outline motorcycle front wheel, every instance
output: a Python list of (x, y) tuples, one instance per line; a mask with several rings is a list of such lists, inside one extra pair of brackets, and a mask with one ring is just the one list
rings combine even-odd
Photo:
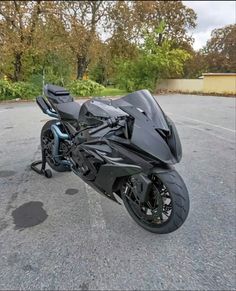
[(122, 198), (125, 206), (128, 212), (138, 225), (139, 225), (148, 231), (158, 234), (164, 234), (172, 232), (178, 229), (184, 222), (188, 216), (190, 204), (188, 191), (183, 180), (176, 170), (173, 170), (156, 174), (152, 176), (153, 185), (149, 197), (148, 201), (144, 203), (140, 203), (139, 198), (134, 194), (131, 180), (127, 182), (123, 191), (122, 192)]

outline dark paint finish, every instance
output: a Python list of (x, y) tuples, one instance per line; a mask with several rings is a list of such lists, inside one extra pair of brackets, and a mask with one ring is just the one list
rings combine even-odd
[(112, 102), (120, 106), (126, 106), (131, 104), (141, 112), (142, 111), (144, 115), (148, 117), (152, 120), (155, 125), (156, 128), (162, 129), (168, 131), (169, 131), (168, 124), (167, 124), (165, 116), (160, 106), (157, 102), (155, 98), (152, 96), (148, 90), (141, 90), (134, 92)]
[[(140, 90), (116, 100), (110, 100), (94, 99), (86, 101), (81, 106), (76, 103), (66, 90), (61, 87), (50, 85), (45, 86), (45, 93), (50, 103), (59, 115), (60, 125), (56, 124), (60, 129), (63, 134), (67, 133), (68, 139), (73, 142), (68, 148), (68, 142), (66, 146), (71, 153), (69, 158), (71, 164), (72, 170), (87, 183), (92, 184), (108, 197), (114, 199), (113, 194), (115, 186), (127, 177), (142, 172), (146, 174), (150, 174), (154, 164), (156, 166), (161, 163), (168, 164), (174, 164), (181, 159), (181, 146), (177, 131), (173, 124), (165, 115), (160, 106), (152, 95), (146, 90)], [(38, 97), (37, 102), (44, 112), (51, 109), (49, 103), (43, 97)], [(53, 160), (59, 155), (59, 148), (54, 145), (52, 149)], [(118, 145), (126, 149), (128, 154), (122, 155)], [(88, 143), (94, 146), (91, 148), (86, 147)], [(146, 160), (146, 167), (140, 160)], [(59, 139), (58, 143), (64, 143), (64, 140)], [(68, 195), (75, 195), (70, 192), (64, 193)], [(78, 123), (75, 126), (73, 119)], [(107, 151), (109, 147), (111, 156)], [(126, 168), (133, 169), (129, 172)], [(74, 135), (77, 138), (73, 141)], [(82, 127), (82, 133), (79, 132)], [(118, 143), (112, 143), (113, 140)]]
[(29, 202), (24, 204), (15, 209), (12, 213), (12, 216), (14, 220), (15, 228), (16, 229), (20, 229), (20, 230), (37, 225), (43, 222), (47, 219), (48, 216), (46, 212), (43, 208), (43, 203), (39, 201), (31, 201)]
[[(139, 205), (133, 211), (143, 213), (132, 216), (135, 220), (144, 219), (148, 222), (137, 223), (149, 231), (157, 233), (164, 233), (173, 231), (180, 226), (187, 217), (189, 205), (187, 197), (183, 207), (176, 208), (176, 215), (167, 216), (169, 221), (174, 217), (170, 224), (162, 223), (165, 230), (161, 230), (161, 225), (156, 226), (156, 222), (149, 222), (151, 216), (156, 217), (157, 213), (154, 206), (150, 202), (157, 203), (157, 199), (153, 199), (153, 195), (159, 195), (164, 188), (159, 182), (158, 186), (161, 190), (156, 194), (152, 186), (158, 178), (154, 171), (168, 175), (169, 165), (179, 162), (182, 156), (181, 143), (176, 129), (173, 123), (165, 114), (153, 96), (146, 90), (140, 90), (114, 101), (97, 99), (89, 100), (80, 105), (73, 100), (68, 91), (61, 87), (50, 85), (45, 85), (45, 94), (49, 103), (42, 96), (36, 99), (43, 112), (57, 119), (47, 122), (43, 127), (41, 133), (42, 159), (42, 171), (34, 169), (35, 163), (31, 164), (32, 169), (40, 174), (49, 171), (45, 170), (46, 162), (57, 172), (66, 172), (65, 165), (89, 185), (107, 197), (119, 203), (117, 195), (124, 200), (130, 201), (124, 206), (135, 204)], [(78, 189), (67, 189), (64, 194), (71, 195), (78, 193)], [(163, 211), (172, 211), (173, 206), (169, 205)], [(189, 196), (183, 181), (181, 181), (185, 190), (183, 195)], [(151, 214), (142, 214), (149, 208)], [(183, 208), (186, 215), (179, 215)], [(177, 223), (178, 218), (182, 221)], [(178, 178), (177, 174), (173, 178)], [(44, 175), (48, 178), (52, 176)]]
[(79, 117), (79, 114), (81, 106), (76, 102), (70, 102), (66, 103), (56, 104), (55, 107), (60, 116), (63, 120), (68, 120), (77, 121)]

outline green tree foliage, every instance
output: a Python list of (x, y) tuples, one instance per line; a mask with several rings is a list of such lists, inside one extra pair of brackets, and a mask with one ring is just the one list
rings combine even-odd
[(162, 78), (168, 78), (173, 76), (171, 75), (181, 75), (183, 71), (183, 67), (184, 63), (190, 56), (186, 51), (177, 48), (173, 48), (171, 41), (167, 40), (163, 41), (161, 45), (158, 44), (158, 37), (161, 29), (163, 29), (163, 25), (162, 25), (153, 32), (146, 35), (144, 43), (141, 48), (139, 54), (137, 58), (133, 60), (117, 60), (117, 76), (115, 81), (120, 87), (130, 91), (146, 88), (152, 91), (155, 89), (157, 81)]

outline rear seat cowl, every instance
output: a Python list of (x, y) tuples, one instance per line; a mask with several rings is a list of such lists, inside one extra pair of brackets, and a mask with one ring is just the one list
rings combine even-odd
[(72, 96), (71, 96), (69, 91), (62, 87), (50, 84), (46, 84), (48, 85), (45, 85), (44, 90), (45, 95), (48, 97), (49, 101), (50, 101), (54, 104), (58, 104), (63, 103), (73, 102), (74, 101)]
[(47, 84), (45, 87), (45, 93), (48, 92), (54, 95), (55, 96), (69, 95), (70, 93), (69, 91), (62, 87), (50, 84)]

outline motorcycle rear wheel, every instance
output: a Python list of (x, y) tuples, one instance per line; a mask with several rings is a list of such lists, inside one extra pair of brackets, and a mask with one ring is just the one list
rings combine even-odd
[(153, 181), (153, 188), (148, 202), (141, 205), (132, 192), (132, 190), (128, 191), (122, 191), (122, 198), (125, 206), (128, 212), (138, 225), (139, 225), (148, 231), (158, 234), (163, 234), (170, 233), (178, 229), (184, 222), (188, 216), (190, 204), (188, 191), (183, 180), (176, 170), (171, 170), (171, 171), (155, 174)]
[(46, 160), (50, 167), (54, 170), (58, 172), (63, 172), (70, 171), (70, 168), (67, 166), (61, 163), (59, 163), (53, 160), (52, 155), (52, 149), (49, 145), (49, 143), (53, 144), (54, 137), (51, 129), (51, 125), (55, 124), (60, 121), (58, 120), (48, 120), (44, 125), (41, 131), (41, 147), (42, 151), (47, 145), (47, 155)]

